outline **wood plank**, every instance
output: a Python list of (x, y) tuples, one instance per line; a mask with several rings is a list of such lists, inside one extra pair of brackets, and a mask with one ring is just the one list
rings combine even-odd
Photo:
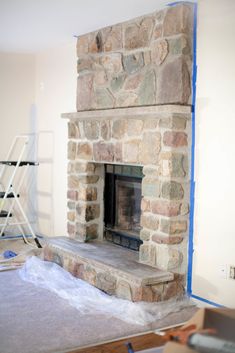
[(71, 351), (66, 352), (69, 353), (127, 353), (127, 349), (124, 343), (131, 342), (134, 350), (136, 352), (146, 349), (148, 349), (161, 346), (165, 343), (162, 337), (158, 335), (153, 333), (148, 333), (150, 334), (145, 334), (127, 338), (112, 342), (106, 343), (91, 347), (85, 348), (76, 349)]

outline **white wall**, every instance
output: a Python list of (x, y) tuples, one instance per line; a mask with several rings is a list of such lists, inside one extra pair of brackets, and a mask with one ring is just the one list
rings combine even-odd
[(34, 115), (34, 110), (35, 92), (34, 88), (35, 82), (35, 59), (34, 55), (26, 54), (0, 53), (0, 120), (1, 124), (0, 129), (0, 157), (2, 160), (5, 156), (15, 135), (32, 132)]
[(37, 130), (39, 134), (39, 139), (38, 156), (40, 164), (37, 183), (38, 187), (37, 194), (38, 206), (38, 232), (45, 235), (52, 236), (59, 236), (67, 234), (66, 224), (67, 212), (67, 121), (61, 118), (61, 113), (76, 111), (76, 41), (72, 40), (71, 42), (58, 48), (47, 50), (36, 55), (36, 99), (37, 121)]
[(197, 60), (198, 68), (196, 114), (196, 145), (195, 178), (196, 184), (194, 226), (194, 242), (195, 248), (193, 266), (193, 294), (223, 305), (235, 307), (235, 280), (221, 278), (221, 273), (224, 265), (235, 265), (235, 183), (235, 111), (234, 107), (235, 91), (235, 0), (229, 0), (217, 1), (213, 0), (200, 0), (198, 18), (198, 37)]

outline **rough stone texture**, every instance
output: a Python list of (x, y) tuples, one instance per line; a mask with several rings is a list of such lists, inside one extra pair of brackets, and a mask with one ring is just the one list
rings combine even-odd
[(81, 186), (80, 184), (79, 191), (79, 199), (82, 201), (96, 201), (97, 199), (97, 189), (96, 187), (86, 186)]
[(125, 49), (135, 49), (148, 46), (153, 27), (153, 18), (149, 17), (151, 18), (145, 18), (139, 22), (135, 23), (130, 23), (130, 24), (126, 26), (124, 34), (125, 42)]
[(146, 197), (159, 197), (160, 193), (159, 182), (157, 178), (151, 177), (145, 177), (142, 181), (142, 195)]
[(109, 140), (111, 137), (111, 132), (110, 121), (102, 121), (101, 124), (101, 135), (102, 139), (107, 140)]
[(98, 139), (99, 135), (99, 122), (95, 121), (85, 121), (84, 124), (84, 129), (85, 137), (90, 140), (93, 140)]
[(127, 122), (124, 120), (116, 120), (113, 122), (112, 131), (112, 137), (118, 139), (119, 139), (123, 138), (126, 132), (126, 130)]
[(184, 191), (182, 186), (180, 183), (173, 181), (169, 181), (171, 182), (164, 182), (162, 183), (161, 194), (162, 197), (169, 200), (179, 200), (183, 199), (184, 195)]
[(146, 132), (143, 134), (143, 138), (140, 145), (140, 161), (144, 164), (156, 164), (158, 160), (158, 153), (160, 152), (161, 146), (161, 136), (159, 132)]
[(182, 154), (178, 153), (166, 152), (164, 152), (160, 154), (160, 173), (162, 176), (169, 177), (185, 177), (186, 175), (187, 165), (186, 156)]
[(143, 120), (129, 119), (127, 122), (127, 134), (130, 136), (139, 136), (141, 133), (143, 129)]
[(186, 232), (187, 230), (187, 221), (178, 220), (174, 221), (169, 219), (161, 219), (160, 228), (161, 231), (167, 234), (181, 234)]
[(186, 128), (187, 122), (186, 118), (182, 116), (176, 116), (172, 115), (174, 116), (170, 117), (161, 118), (159, 124), (160, 128), (164, 128), (175, 129), (183, 130)]
[(159, 225), (159, 221), (158, 217), (150, 213), (143, 213), (141, 217), (141, 226), (145, 228), (153, 230), (157, 230)]
[(144, 66), (144, 62), (143, 53), (135, 53), (137, 54), (132, 54), (124, 56), (123, 59), (123, 63), (124, 69), (129, 75), (137, 72)]
[(181, 236), (164, 236), (161, 234), (154, 233), (152, 236), (152, 241), (157, 243), (158, 244), (165, 244), (170, 245), (179, 244), (183, 241), (183, 237)]
[(177, 216), (180, 214), (180, 203), (177, 202), (167, 201), (159, 199), (160, 200), (152, 201), (151, 204), (151, 209), (154, 214), (156, 214), (170, 217)]
[(78, 123), (74, 122), (70, 122), (72, 121), (68, 122), (68, 138), (71, 139), (69, 138), (74, 139), (72, 138), (76, 139), (80, 137), (80, 133)]
[(68, 146), (68, 159), (70, 160), (74, 160), (76, 157), (76, 147), (77, 147), (75, 142), (69, 141)]
[(78, 143), (77, 148), (77, 158), (80, 159), (87, 160), (91, 160), (92, 158), (92, 147), (90, 143), (84, 142), (85, 143), (80, 142), (82, 143)]
[(77, 49), (78, 61), (77, 65), (78, 73), (78, 85), (77, 110), (105, 109), (115, 107), (139, 106), (143, 105), (176, 103), (185, 104), (190, 103), (190, 76), (192, 57), (193, 6), (187, 4), (179, 4), (179, 5), (130, 21), (105, 28), (79, 37), (77, 43)]
[(88, 222), (92, 220), (97, 219), (100, 215), (100, 205), (98, 204), (91, 204), (91, 205), (83, 203), (78, 203), (76, 207), (76, 209), (78, 217)]
[(187, 138), (187, 134), (184, 132), (166, 131), (163, 136), (163, 142), (166, 146), (175, 147), (183, 147), (188, 145)]
[(77, 82), (77, 110), (88, 110), (94, 108), (94, 101), (93, 82), (93, 74), (88, 73), (83, 75), (79, 76)]
[(138, 163), (139, 157), (139, 150), (140, 140), (136, 139), (135, 140), (131, 140), (125, 143), (124, 142), (123, 150), (123, 154), (124, 162), (131, 163)]
[(169, 51), (168, 48), (168, 43), (166, 39), (160, 39), (159, 41), (153, 42), (151, 54), (151, 58), (153, 63), (157, 65), (161, 65), (163, 63), (167, 56)]
[(180, 56), (174, 60), (166, 64), (162, 69), (159, 74), (158, 86), (157, 95), (157, 104), (163, 104), (166, 102), (176, 104), (187, 104), (191, 93), (191, 88), (190, 77), (187, 64)]
[(96, 239), (98, 236), (98, 225), (96, 224), (88, 224), (76, 222), (76, 233), (75, 238), (78, 240), (82, 241), (82, 242), (91, 240), (92, 239)]
[(182, 33), (187, 33), (192, 31), (193, 17), (192, 11), (192, 7), (189, 5), (184, 4), (176, 6), (175, 6), (168, 8), (167, 12), (164, 19), (163, 26), (163, 35), (166, 36), (170, 36)]
[[(107, 266), (104, 266), (103, 262), (99, 263), (98, 261), (94, 262), (89, 259), (90, 258), (85, 259), (72, 251), (67, 251), (56, 246), (48, 244), (43, 248), (43, 256), (45, 260), (55, 262), (62, 266), (74, 276), (82, 279), (111, 295), (115, 295), (120, 298), (136, 302), (141, 301), (145, 301), (150, 302), (166, 300), (178, 297), (182, 295), (184, 291), (184, 277), (180, 276), (176, 276), (173, 280), (167, 281), (162, 280), (159, 284), (141, 285), (132, 279), (125, 272), (115, 271), (111, 273)], [(136, 271), (140, 266), (144, 266), (141, 264), (136, 264)], [(146, 249), (146, 254), (151, 252), (147, 247)], [(174, 258), (173, 254), (169, 257)], [(144, 245), (142, 247), (144, 250)]]
[(93, 149), (94, 147), (94, 157), (95, 161), (97, 161), (112, 162), (114, 159), (114, 146), (112, 143), (98, 142), (99, 143), (95, 143)]

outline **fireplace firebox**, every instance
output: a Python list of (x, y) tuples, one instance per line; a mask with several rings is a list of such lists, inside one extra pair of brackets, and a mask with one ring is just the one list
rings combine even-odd
[(141, 210), (141, 185), (143, 176), (142, 167), (136, 166), (113, 165), (107, 164), (105, 167), (105, 187), (104, 191), (105, 209), (104, 217), (105, 229), (104, 233), (105, 239), (119, 245), (138, 251), (141, 244), (143, 243), (139, 236), (141, 228), (140, 224)]

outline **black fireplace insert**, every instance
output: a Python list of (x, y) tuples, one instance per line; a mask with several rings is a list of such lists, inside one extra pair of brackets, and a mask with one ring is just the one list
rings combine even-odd
[(104, 215), (105, 231), (104, 230), (105, 239), (118, 245), (139, 251), (139, 246), (143, 243), (140, 239), (139, 235), (141, 227), (140, 225), (141, 207), (141, 185), (143, 176), (142, 167), (136, 166), (114, 165), (107, 164), (105, 167), (105, 178), (104, 201), (105, 211)]

